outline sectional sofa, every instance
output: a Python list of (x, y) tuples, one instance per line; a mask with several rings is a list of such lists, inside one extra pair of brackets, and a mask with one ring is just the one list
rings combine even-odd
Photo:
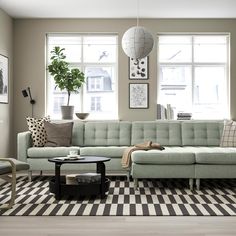
[[(127, 121), (82, 122), (78, 121), (74, 122), (72, 143), (72, 147), (32, 147), (31, 135), (29, 131), (23, 132), (18, 134), (18, 159), (26, 162), (30, 164), (30, 171), (35, 171), (54, 170), (54, 166), (46, 160), (50, 157), (61, 156), (66, 156), (70, 150), (77, 150), (82, 155), (93, 155), (110, 157), (112, 160), (106, 163), (107, 173), (118, 174), (131, 174), (134, 180), (135, 187), (137, 187), (139, 178), (188, 178), (190, 187), (192, 190), (195, 178), (198, 190), (200, 187), (200, 179), (209, 178), (236, 178), (236, 148), (223, 148), (219, 146), (224, 125), (224, 121), (189, 121), (135, 121), (131, 122)], [(151, 150), (145, 151), (139, 149), (131, 154), (132, 164), (130, 169), (123, 169), (121, 165), (121, 159), (125, 149), (133, 145), (145, 142), (150, 141), (157, 142), (164, 146), (165, 150)], [(91, 165), (63, 165), (63, 169), (83, 171), (95, 169), (95, 166)]]

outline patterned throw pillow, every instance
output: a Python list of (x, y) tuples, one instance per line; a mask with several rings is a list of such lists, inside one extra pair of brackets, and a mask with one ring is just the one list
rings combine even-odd
[(28, 117), (26, 118), (29, 131), (31, 132), (31, 134), (33, 142), (33, 146), (36, 147), (43, 147), (47, 141), (46, 131), (45, 130), (44, 125), (44, 121), (50, 121), (50, 117), (48, 116), (46, 117), (40, 118), (36, 118)]
[(222, 134), (220, 146), (223, 147), (236, 147), (236, 121), (226, 121), (224, 125), (224, 129)]

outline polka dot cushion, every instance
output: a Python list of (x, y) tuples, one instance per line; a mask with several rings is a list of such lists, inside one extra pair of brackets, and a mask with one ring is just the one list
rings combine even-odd
[(43, 147), (47, 141), (47, 137), (45, 128), (44, 127), (44, 121), (50, 121), (50, 117), (48, 116), (49, 117), (37, 118), (28, 117), (26, 118), (27, 122), (28, 128), (31, 133), (32, 138), (33, 142), (33, 146), (36, 147)]

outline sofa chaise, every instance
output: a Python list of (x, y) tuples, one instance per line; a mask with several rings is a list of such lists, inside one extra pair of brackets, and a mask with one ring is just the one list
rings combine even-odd
[[(85, 122), (75, 121), (73, 129), (72, 147), (32, 147), (31, 135), (29, 131), (19, 133), (17, 151), (19, 160), (26, 162), (30, 164), (30, 172), (35, 171), (54, 170), (54, 166), (48, 162), (47, 158), (58, 156), (66, 156), (70, 150), (77, 150), (82, 155), (87, 155), (106, 156), (112, 159), (106, 163), (107, 173), (118, 174), (131, 174), (134, 180), (135, 188), (138, 187), (138, 178), (188, 178), (190, 187), (192, 190), (195, 178), (198, 190), (200, 187), (200, 179), (209, 178), (236, 178), (236, 148), (226, 147), (220, 147), (220, 141), (224, 125), (224, 121), (191, 121), (123, 121)], [(121, 160), (124, 150), (128, 147), (146, 141), (150, 141), (157, 142), (164, 146), (166, 150), (150, 150), (146, 151), (138, 150), (133, 152), (131, 156), (132, 164), (129, 169), (122, 169)], [(63, 165), (64, 169), (69, 170), (88, 171), (96, 168), (91, 165)]]

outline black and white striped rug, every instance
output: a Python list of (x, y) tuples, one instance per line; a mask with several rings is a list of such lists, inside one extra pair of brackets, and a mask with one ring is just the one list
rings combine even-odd
[[(210, 216), (232, 216), (236, 215), (236, 180), (203, 180), (201, 183), (201, 191), (190, 191), (188, 188), (188, 180), (156, 180), (146, 179), (139, 181), (139, 191), (135, 191), (133, 187), (133, 182), (128, 182), (122, 177), (111, 178), (111, 183), (109, 192), (106, 198), (101, 200), (100, 198), (95, 196), (76, 199), (69, 197), (59, 201), (55, 200), (54, 195), (49, 192), (48, 187), (48, 181), (51, 177), (34, 177), (32, 182), (27, 182), (27, 177), (23, 176), (18, 178), (17, 185), (17, 197), (13, 208), (6, 211), (0, 210), (0, 215), (19, 216), (58, 216), (123, 216)], [(9, 184), (2, 184), (0, 187), (0, 203), (4, 203), (9, 200), (10, 194)]]

